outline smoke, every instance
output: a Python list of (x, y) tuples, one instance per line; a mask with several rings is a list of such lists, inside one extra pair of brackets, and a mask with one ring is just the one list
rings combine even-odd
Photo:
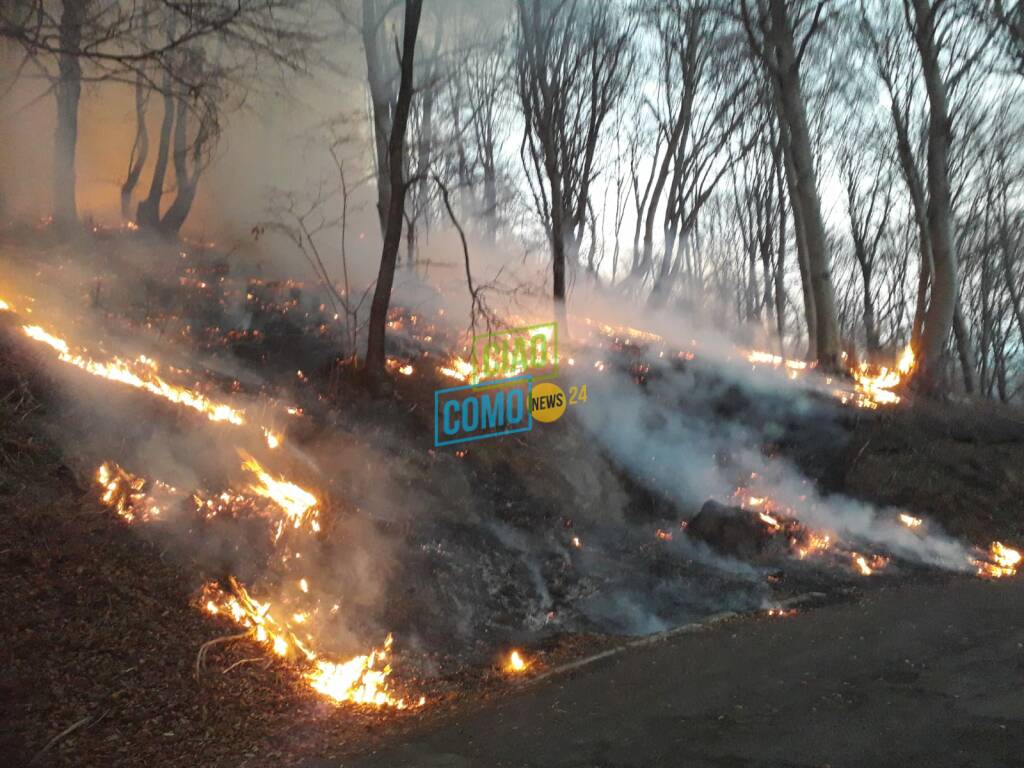
[(819, 382), (793, 382), (770, 370), (758, 368), (755, 374), (718, 350), (718, 362), (713, 354), (684, 363), (654, 357), (641, 387), (621, 367), (611, 362), (599, 376), (593, 372), (594, 350), (576, 366), (589, 389), (592, 405), (576, 411), (581, 423), (614, 460), (648, 488), (673, 500), (686, 518), (694, 515), (708, 498), (731, 503), (737, 488), (746, 488), (750, 495), (770, 498), (774, 509), (784, 510), (812, 529), (824, 531), (849, 544), (879, 550), (912, 562), (958, 571), (968, 570), (970, 549), (930, 524), (926, 531), (912, 531), (898, 521), (899, 510), (884, 509), (838, 494), (825, 495), (788, 457), (765, 453), (765, 446), (799, 439), (809, 449), (840, 459), (847, 440), (835, 402), (821, 396)]

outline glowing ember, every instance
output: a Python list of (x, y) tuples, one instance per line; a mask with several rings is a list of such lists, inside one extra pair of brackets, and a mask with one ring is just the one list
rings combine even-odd
[(988, 551), (982, 554), (982, 559), (975, 559), (971, 562), (976, 566), (978, 575), (987, 578), (998, 578), (1011, 577), (1016, 574), (1022, 560), (1022, 556), (1020, 552), (997, 541), (991, 544)]
[(528, 668), (529, 664), (522, 656), (518, 650), (513, 650), (509, 655), (505, 667), (508, 672), (516, 674), (524, 672)]
[(295, 528), (300, 528), (306, 520), (314, 532), (320, 531), (317, 499), (313, 494), (297, 485), (286, 480), (275, 478), (264, 470), (262, 466), (251, 456), (244, 456), (242, 468), (256, 476), (260, 484), (252, 484), (247, 488), (252, 493), (270, 499), (282, 509)]
[(899, 513), (899, 521), (905, 526), (909, 528), (915, 528), (919, 527), (923, 524), (923, 520), (921, 519), (905, 513)]
[(228, 422), (238, 426), (244, 423), (243, 413), (225, 404), (213, 402), (203, 395), (188, 389), (172, 385), (159, 376), (159, 367), (156, 362), (144, 356), (140, 356), (133, 362), (114, 357), (110, 362), (97, 361), (80, 353), (73, 352), (66, 341), (47, 332), (39, 326), (26, 326), (22, 329), (28, 337), (50, 347), (57, 352), (60, 361), (74, 366), (92, 375), (139, 389), (178, 405), (183, 405), (201, 413), (214, 422)]
[(766, 616), (781, 618), (788, 618), (797, 615), (798, 611), (794, 608), (784, 609), (786, 608), (773, 608), (766, 611)]
[(808, 556), (822, 552), (831, 548), (832, 544), (831, 536), (826, 534), (810, 533), (794, 550), (799, 559), (804, 559)]
[(673, 540), (673, 536), (672, 532), (666, 531), (661, 529), (657, 529), (655, 536), (660, 540), (669, 541)]
[(102, 487), (101, 501), (113, 510), (128, 523), (139, 521), (146, 522), (159, 517), (163, 511), (180, 497), (176, 489), (161, 482), (148, 483), (146, 479), (131, 474), (113, 462), (106, 462), (97, 469), (95, 480)]

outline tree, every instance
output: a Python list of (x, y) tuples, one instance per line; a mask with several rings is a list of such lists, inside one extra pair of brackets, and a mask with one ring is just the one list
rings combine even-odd
[(543, 226), (552, 252), (553, 294), (556, 315), (564, 322), (566, 318), (566, 270), (577, 263), (586, 228), (592, 181), (598, 172), (596, 161), (604, 121), (626, 93), (635, 60), (632, 41), (636, 23), (621, 18), (613, 3), (584, 4), (576, 0), (517, 0), (516, 82), (525, 128), (520, 150), (536, 212)]
[(818, 29), (827, 2), (819, 2), (815, 5), (802, 40), (796, 41), (793, 17), (801, 18), (788, 0), (757, 0), (755, 22), (749, 7), (751, 0), (741, 0), (741, 16), (751, 46), (764, 67), (772, 88), (773, 101), (784, 139), (783, 147), (792, 168), (790, 196), (795, 216), (799, 216), (803, 242), (806, 250), (809, 281), (814, 295), (816, 356), (819, 366), (825, 370), (838, 370), (840, 366), (840, 341), (831, 271), (831, 263), (817, 183), (816, 172), (800, 69), (808, 44)]
[[(26, 61), (31, 60), (52, 83), (57, 115), (54, 144), (53, 219), (64, 230), (76, 225), (75, 170), (80, 96), (83, 82), (137, 82), (138, 77), (165, 94), (173, 84), (178, 93), (190, 93), (195, 85), (172, 71), (179, 49), (197, 46), (214, 37), (294, 69), (302, 67), (310, 38), (303, 30), (304, 21), (295, 13), (306, 0), (98, 0), (17, 0), (0, 4), (0, 38), (19, 46)], [(149, 31), (163, 26), (169, 33), (157, 42), (151, 42)], [(168, 76), (166, 88), (153, 81), (160, 69)]]
[[(374, 97), (375, 140), (379, 148), (381, 138), (377, 131), (388, 127), (386, 162), (378, 176), (386, 175), (387, 181), (386, 213), (381, 211), (384, 238), (380, 266), (371, 306), (365, 365), (367, 371), (375, 380), (385, 375), (385, 331), (403, 226), (405, 198), (408, 184), (404, 174), (405, 138), (413, 94), (415, 53), (423, 0), (406, 0), (405, 6), (403, 39), (399, 64), (400, 81), (392, 120), (386, 103)], [(376, 18), (375, 0), (364, 0), (364, 13)], [(378, 207), (386, 202), (382, 192), (378, 190)], [(374, 77), (369, 75), (372, 94)], [(378, 107), (383, 110), (378, 116)]]

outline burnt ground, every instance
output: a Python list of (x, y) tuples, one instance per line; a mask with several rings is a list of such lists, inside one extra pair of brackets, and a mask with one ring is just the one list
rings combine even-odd
[[(417, 629), (423, 647), (442, 649), (427, 667), (397, 650), (395, 669), (412, 671), (402, 683), (430, 694), (431, 705), (422, 713), (376, 712), (328, 705), (309, 693), (291, 666), (266, 660), (260, 647), (246, 640), (217, 646), (198, 680), (195, 673), (196, 650), (205, 642), (235, 630), (194, 610), (197, 568), (164, 542), (140, 536), (98, 505), (87, 473), (51, 438), (65, 406), (56, 383), (19, 344), (3, 344), (0, 355), (0, 607), (3, 611), (0, 758), (4, 764), (73, 765), (287, 765), (364, 753), (419, 727), (432, 729), (489, 699), (503, 699), (513, 688), (493, 665), (496, 649), (513, 642), (526, 647), (538, 672), (624, 642), (599, 602), (626, 570), (630, 598), (651, 591), (664, 615), (679, 623), (726, 608), (752, 610), (763, 600), (726, 574), (709, 574), (683, 545), (679, 531), (671, 544), (653, 540), (653, 530), (677, 524), (681, 510), (633, 483), (566, 420), (545, 435), (474, 445), (465, 457), (424, 450), (408, 458), (402, 438), (419, 435), (429, 427), (429, 399), (438, 381), (418, 376), (399, 379), (388, 403), (372, 402), (353, 381), (333, 381), (340, 408), (303, 402), (322, 424), (309, 427), (311, 446), (335, 428), (350, 439), (382, 432), (388, 438), (374, 446), (388, 462), (404, 461), (393, 477), (404, 498), (451, 511), (440, 521), (377, 521), (391, 536), (425, 542), (395, 578), (404, 588), (389, 596), (384, 619), (400, 638)], [(979, 544), (998, 538), (1017, 545), (1024, 539), (1024, 418), (1018, 411), (986, 405), (916, 403), (913, 407), (864, 412), (830, 406), (829, 433), (817, 435), (820, 420), (793, 421), (767, 450), (792, 459), (826, 490), (902, 507), (937, 520), (950, 532)], [(733, 630), (751, 643), (784, 625), (806, 627), (806, 645), (831, 645), (833, 616), (852, 616), (890, 595), (909, 595), (878, 614), (879, 631), (919, 594), (961, 600), (984, 594), (990, 608), (1010, 592), (939, 574), (897, 569), (867, 581), (837, 572), (827, 578), (794, 566), (778, 574), (766, 594), (780, 599), (812, 589), (827, 591), (826, 606), (785, 622), (744, 621), (686, 641), (695, 658), (720, 671), (719, 692), (753, 682), (746, 666), (729, 675), (717, 647)], [(605, 544), (629, 559), (602, 561), (594, 546), (564, 557), (572, 535)], [(451, 605), (479, 603), (461, 638), (450, 637)], [(721, 403), (731, 414), (755, 422), (761, 415), (739, 392)], [(815, 669), (826, 685), (844, 680), (837, 657)], [(337, 467), (336, 495), (359, 491), (357, 478)], [(509, 532), (518, 532), (539, 557), (529, 564)], [(544, 603), (531, 586), (539, 572), (548, 587)], [(258, 359), (275, 351), (249, 342), (247, 353)], [(556, 683), (549, 681), (517, 701), (529, 702)], [(614, 714), (615, 695), (592, 699)], [(793, 707), (816, 706), (808, 699), (794, 697)], [(512, 725), (530, 726), (526, 713)], [(211, 324), (222, 320), (213, 305)]]

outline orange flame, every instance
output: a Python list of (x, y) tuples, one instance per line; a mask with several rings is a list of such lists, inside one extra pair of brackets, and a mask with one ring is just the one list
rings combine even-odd
[(28, 337), (55, 350), (60, 361), (74, 366), (92, 375), (142, 390), (173, 403), (185, 406), (201, 413), (214, 422), (228, 422), (235, 425), (244, 424), (244, 413), (226, 404), (213, 402), (203, 395), (186, 388), (174, 386), (159, 376), (159, 367), (156, 362), (146, 356), (140, 356), (133, 362), (114, 357), (110, 362), (97, 361), (79, 352), (73, 352), (65, 340), (47, 332), (38, 325), (27, 325), (22, 328)]
[(1005, 545), (999, 541), (995, 541), (990, 546), (988, 551), (982, 554), (985, 559), (975, 559), (971, 562), (976, 566), (978, 575), (987, 578), (1001, 578), (1015, 576), (1022, 560), (1022, 556), (1020, 552)]
[[(272, 604), (255, 600), (235, 579), (230, 578), (231, 593), (227, 593), (211, 582), (203, 588), (202, 600), (207, 611), (213, 615), (226, 615), (239, 625), (249, 629), (253, 638), (281, 657), (298, 656), (312, 666), (303, 676), (311, 688), (338, 703), (346, 702), (363, 705), (384, 706), (404, 709), (411, 705), (390, 690), (388, 678), (393, 670), (387, 661), (394, 639), (389, 633), (382, 647), (342, 662), (336, 662), (325, 659), (298, 638), (289, 622), (275, 618), (271, 612)], [(308, 619), (307, 613), (293, 613), (291, 620), (302, 626)], [(422, 696), (415, 706), (422, 706), (426, 701)]]
[(506, 671), (516, 674), (525, 672), (529, 666), (529, 662), (524, 659), (518, 650), (512, 650), (509, 655), (505, 667)]
[(294, 528), (300, 528), (307, 520), (313, 532), (320, 532), (318, 500), (312, 493), (289, 481), (273, 477), (251, 456), (244, 454), (242, 468), (256, 476), (260, 484), (250, 484), (248, 491), (271, 500), (284, 511)]

